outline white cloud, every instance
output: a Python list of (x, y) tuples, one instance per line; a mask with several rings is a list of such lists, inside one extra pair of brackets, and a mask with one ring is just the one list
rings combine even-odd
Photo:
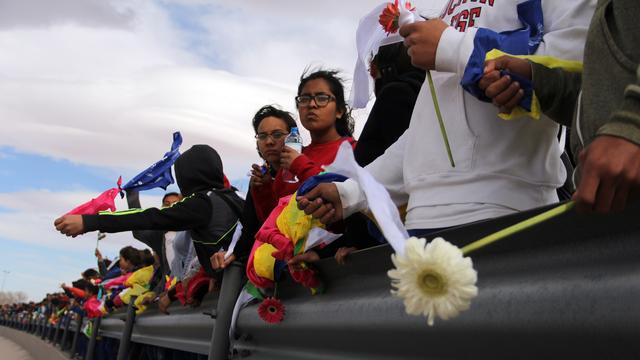
[[(89, 233), (73, 238), (67, 237), (57, 232), (53, 225), (53, 221), (65, 212), (97, 195), (96, 193), (84, 191), (70, 192), (54, 192), (46, 190), (34, 190), (12, 193), (0, 193), (0, 208), (7, 209), (0, 212), (0, 245), (3, 249), (0, 259), (3, 269), (11, 270), (6, 290), (22, 290), (28, 293), (31, 300), (40, 300), (46, 293), (57, 291), (59, 283), (75, 281), (81, 272), (87, 268), (95, 266), (94, 250), (96, 246), (96, 232)], [(100, 241), (99, 247), (104, 255), (111, 258), (115, 257), (122, 246), (131, 245), (137, 248), (146, 248), (144, 244), (134, 239), (129, 231), (115, 234), (107, 234), (106, 238)], [(141, 195), (142, 206), (150, 207), (161, 203), (161, 197)], [(26, 244), (36, 250), (25, 253), (15, 248), (12, 241)], [(116, 202), (117, 209), (127, 209), (126, 201), (117, 197)]]
[[(250, 119), (261, 105), (276, 103), (294, 113), (293, 100), (299, 76), (305, 67), (312, 64), (341, 69), (349, 80), (355, 59), (354, 39), (359, 17), (379, 2), (375, 1), (344, 1), (306, 2), (288, 0), (269, 2), (254, 0), (241, 1), (167, 0), (143, 2), (122, 0), (3, 1), (0, 16), (0, 126), (3, 130), (0, 145), (14, 147), (20, 152), (39, 154), (76, 163), (134, 172), (147, 166), (169, 149), (172, 131), (181, 130), (184, 140), (183, 151), (193, 144), (208, 143), (219, 151), (224, 161), (226, 174), (233, 179), (244, 177), (251, 163), (257, 161)], [(38, 245), (57, 256), (71, 250), (91, 254), (95, 245), (95, 233), (71, 239), (54, 232), (52, 223), (57, 216), (96, 195), (92, 192), (68, 189), (64, 193), (39, 190), (0, 194), (0, 207), (11, 211), (0, 211), (0, 238)], [(120, 247), (133, 241), (129, 233), (110, 235), (100, 246), (113, 253)], [(174, 5), (193, 8), (192, 14), (168, 13)], [(357, 112), (357, 129), (361, 129), (366, 110)], [(159, 204), (159, 199), (142, 199), (145, 205)], [(43, 261), (41, 268), (44, 274), (52, 262)], [(119, 199), (119, 207), (126, 208), (125, 203)], [(57, 284), (61, 279), (45, 280)]]
[(54, 1), (44, 0), (27, 0), (13, 1), (7, 0), (2, 2), (2, 11), (0, 11), (0, 28), (25, 27), (42, 27), (62, 23), (76, 23), (88, 26), (99, 26), (118, 27), (129, 26), (133, 19), (133, 13), (123, 1), (103, 0), (58, 0)]
[[(96, 232), (89, 233), (73, 238), (66, 237), (55, 230), (53, 223), (55, 219), (78, 205), (96, 197), (97, 193), (84, 191), (68, 192), (54, 192), (47, 190), (33, 190), (11, 193), (0, 193), (0, 207), (7, 210), (0, 212), (0, 238), (32, 244), (48, 248), (54, 253), (62, 256), (68, 250), (88, 252), (92, 254), (96, 244)], [(108, 234), (107, 240), (101, 242), (101, 246), (114, 253), (122, 246), (131, 245), (141, 248), (145, 245), (132, 238), (130, 231), (116, 234)], [(142, 206), (151, 207), (161, 203), (161, 197), (141, 195)], [(118, 197), (116, 201), (116, 207), (120, 210), (127, 208), (126, 200)]]
[[(210, 2), (212, 11), (203, 13), (199, 20), (207, 32), (198, 35), (199, 45), (217, 53), (229, 71), (213, 69), (187, 49), (188, 33), (176, 27), (164, 9), (151, 3), (115, 3), (127, 9), (135, 19), (133, 27), (89, 27), (79, 23), (54, 24), (45, 28), (11, 28), (0, 32), (0, 126), (10, 130), (0, 140), (0, 144), (14, 147), (20, 151), (67, 159), (77, 163), (131, 169), (141, 169), (166, 151), (173, 131), (182, 130), (186, 148), (195, 143), (208, 143), (221, 152), (229, 177), (236, 178), (242, 176), (250, 164), (257, 160), (250, 122), (253, 113), (264, 104), (277, 103), (292, 112), (297, 79), (305, 67), (312, 63), (345, 69), (347, 79), (356, 56), (352, 45), (360, 7), (351, 3), (304, 4), (288, 1), (268, 6), (258, 1), (232, 3), (237, 8), (228, 8), (228, 3)], [(64, 7), (66, 17), (83, 17)], [(359, 112), (357, 118), (362, 120), (366, 113)]]

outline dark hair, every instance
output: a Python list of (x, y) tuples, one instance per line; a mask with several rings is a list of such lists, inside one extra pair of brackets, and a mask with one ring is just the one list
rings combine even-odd
[(269, 117), (275, 117), (284, 121), (289, 131), (293, 127), (298, 127), (290, 112), (279, 109), (272, 105), (265, 105), (257, 111), (252, 120), (252, 124), (255, 132), (257, 135), (259, 125), (264, 118)]
[(139, 250), (134, 248), (131, 246), (125, 246), (127, 247), (123, 247), (120, 251), (120, 258), (122, 258), (126, 260), (131, 263), (134, 267), (136, 267), (142, 264), (141, 254)]
[(148, 249), (143, 249), (145, 250), (140, 250), (141, 265), (147, 266), (154, 265), (155, 261), (155, 257), (154, 257), (152, 252)]
[(86, 270), (81, 274), (83, 278), (88, 278), (99, 277), (99, 272), (92, 268), (90, 268)]
[(394, 78), (401, 74), (412, 71), (423, 71), (411, 65), (411, 59), (408, 54), (407, 49), (402, 42), (387, 45), (380, 47), (378, 52), (371, 61), (380, 72), (382, 78), (384, 79), (390, 77)]
[(91, 295), (97, 295), (99, 291), (99, 287), (88, 281), (84, 288), (85, 292), (90, 294)]
[(82, 279), (80, 279), (75, 281), (74, 281), (71, 283), (73, 288), (83, 289), (88, 285), (86, 284), (90, 284), (90, 282), (86, 280)]
[(335, 126), (339, 135), (344, 136), (352, 136), (354, 129), (354, 121), (351, 117), (351, 111), (346, 103), (344, 93), (343, 80), (338, 76), (339, 72), (335, 70), (316, 70), (309, 74), (308, 75), (309, 70), (307, 67), (300, 78), (300, 82), (298, 88), (297, 95), (300, 95), (303, 88), (309, 80), (322, 79), (326, 81), (331, 91), (335, 97), (336, 109), (344, 114), (336, 120)]
[(181, 195), (179, 193), (175, 192), (171, 192), (164, 194), (164, 196), (162, 197), (162, 201), (163, 203), (165, 199), (170, 196), (175, 196), (180, 197)]

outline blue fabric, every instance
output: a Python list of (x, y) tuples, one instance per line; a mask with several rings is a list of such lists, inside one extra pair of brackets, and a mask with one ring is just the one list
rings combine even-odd
[(129, 181), (122, 189), (124, 190), (141, 191), (159, 187), (166, 190), (167, 186), (175, 182), (171, 173), (171, 167), (180, 155), (179, 148), (182, 143), (182, 138), (180, 132), (175, 132), (173, 135), (173, 142), (170, 151), (166, 153), (162, 159), (152, 165)]
[(322, 173), (322, 174), (311, 177), (306, 180), (299, 188), (297, 194), (299, 196), (303, 196), (314, 188), (321, 183), (334, 182), (344, 182), (347, 178), (345, 176), (333, 173)]
[(276, 260), (274, 266), (274, 278), (277, 282), (279, 280), (281, 276), (284, 269), (287, 268), (287, 262), (280, 260)]
[[(494, 31), (483, 28), (478, 29), (474, 41), (474, 49), (470, 57), (461, 82), (463, 88), (479, 100), (487, 102), (492, 102), (477, 85), (483, 75), (486, 53), (492, 50), (497, 49), (512, 55), (530, 55), (536, 52), (544, 33), (544, 24), (541, 0), (529, 0), (517, 5), (518, 17), (524, 26), (520, 29), (498, 33)], [(519, 105), (526, 110), (530, 112), (533, 93), (533, 89), (530, 81), (502, 70), (501, 75), (508, 75), (520, 83), (520, 87), (524, 90), (525, 94)]]
[(122, 272), (120, 268), (116, 265), (114, 265), (114, 266), (110, 268), (104, 276), (102, 280), (103, 280), (103, 282), (114, 278), (119, 276), (122, 275)]

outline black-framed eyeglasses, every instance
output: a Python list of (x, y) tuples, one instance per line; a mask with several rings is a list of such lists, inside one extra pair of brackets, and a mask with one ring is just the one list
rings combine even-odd
[(270, 136), (274, 141), (278, 141), (282, 139), (288, 135), (289, 133), (287, 132), (279, 131), (275, 131), (271, 133), (266, 133), (262, 132), (255, 135), (256, 140), (263, 142), (267, 141), (267, 140)]
[(295, 99), (297, 106), (305, 106), (309, 105), (312, 99), (314, 100), (315, 104), (319, 107), (323, 107), (329, 104), (329, 102), (335, 100), (334, 96), (328, 94), (324, 94), (320, 93), (321, 94), (309, 95), (300, 95), (295, 97)]

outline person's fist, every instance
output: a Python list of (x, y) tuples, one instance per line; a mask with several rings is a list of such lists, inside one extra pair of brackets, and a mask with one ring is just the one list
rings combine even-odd
[(76, 237), (76, 236), (84, 233), (84, 226), (83, 222), (82, 215), (64, 215), (54, 221), (54, 225), (57, 230), (64, 234), (68, 236)]
[(234, 261), (235, 261), (236, 257), (234, 254), (231, 254), (226, 260), (225, 257), (226, 252), (216, 252), (216, 253), (212, 255), (210, 259), (211, 265), (214, 270), (220, 269), (224, 269)]
[(404, 25), (399, 29), (399, 33), (404, 39), (404, 43), (407, 48), (407, 52), (410, 57), (413, 65), (424, 70), (434, 70), (435, 66), (437, 49), (441, 36), (444, 31), (448, 26), (445, 22), (439, 19), (431, 19), (433, 20), (420, 21)]
[(297, 198), (298, 208), (303, 211), (308, 215), (312, 215), (314, 218), (319, 219), (322, 223), (327, 224), (342, 220), (343, 215), (341, 199), (336, 186), (334, 183), (323, 183), (318, 185), (306, 194)]
[(526, 60), (508, 56), (503, 56), (486, 62), (483, 75), (478, 83), (478, 87), (485, 92), (485, 95), (492, 100), (493, 104), (499, 108), (501, 113), (509, 114), (518, 104), (524, 96), (524, 91), (521, 87), (521, 84), (513, 80), (511, 76), (501, 74), (501, 70), (506, 70), (510, 73), (526, 79), (531, 79), (532, 72), (530, 63)]
[(573, 198), (576, 202), (576, 207), (579, 212), (592, 212), (605, 213), (624, 210), (631, 193), (636, 192), (640, 189), (640, 146), (621, 138), (613, 136), (602, 135), (595, 138), (591, 144), (580, 153), (579, 160), (580, 180)]
[(252, 164), (250, 183), (250, 187), (259, 187), (266, 184), (270, 183), (273, 179), (265, 167), (262, 167), (256, 164)]

